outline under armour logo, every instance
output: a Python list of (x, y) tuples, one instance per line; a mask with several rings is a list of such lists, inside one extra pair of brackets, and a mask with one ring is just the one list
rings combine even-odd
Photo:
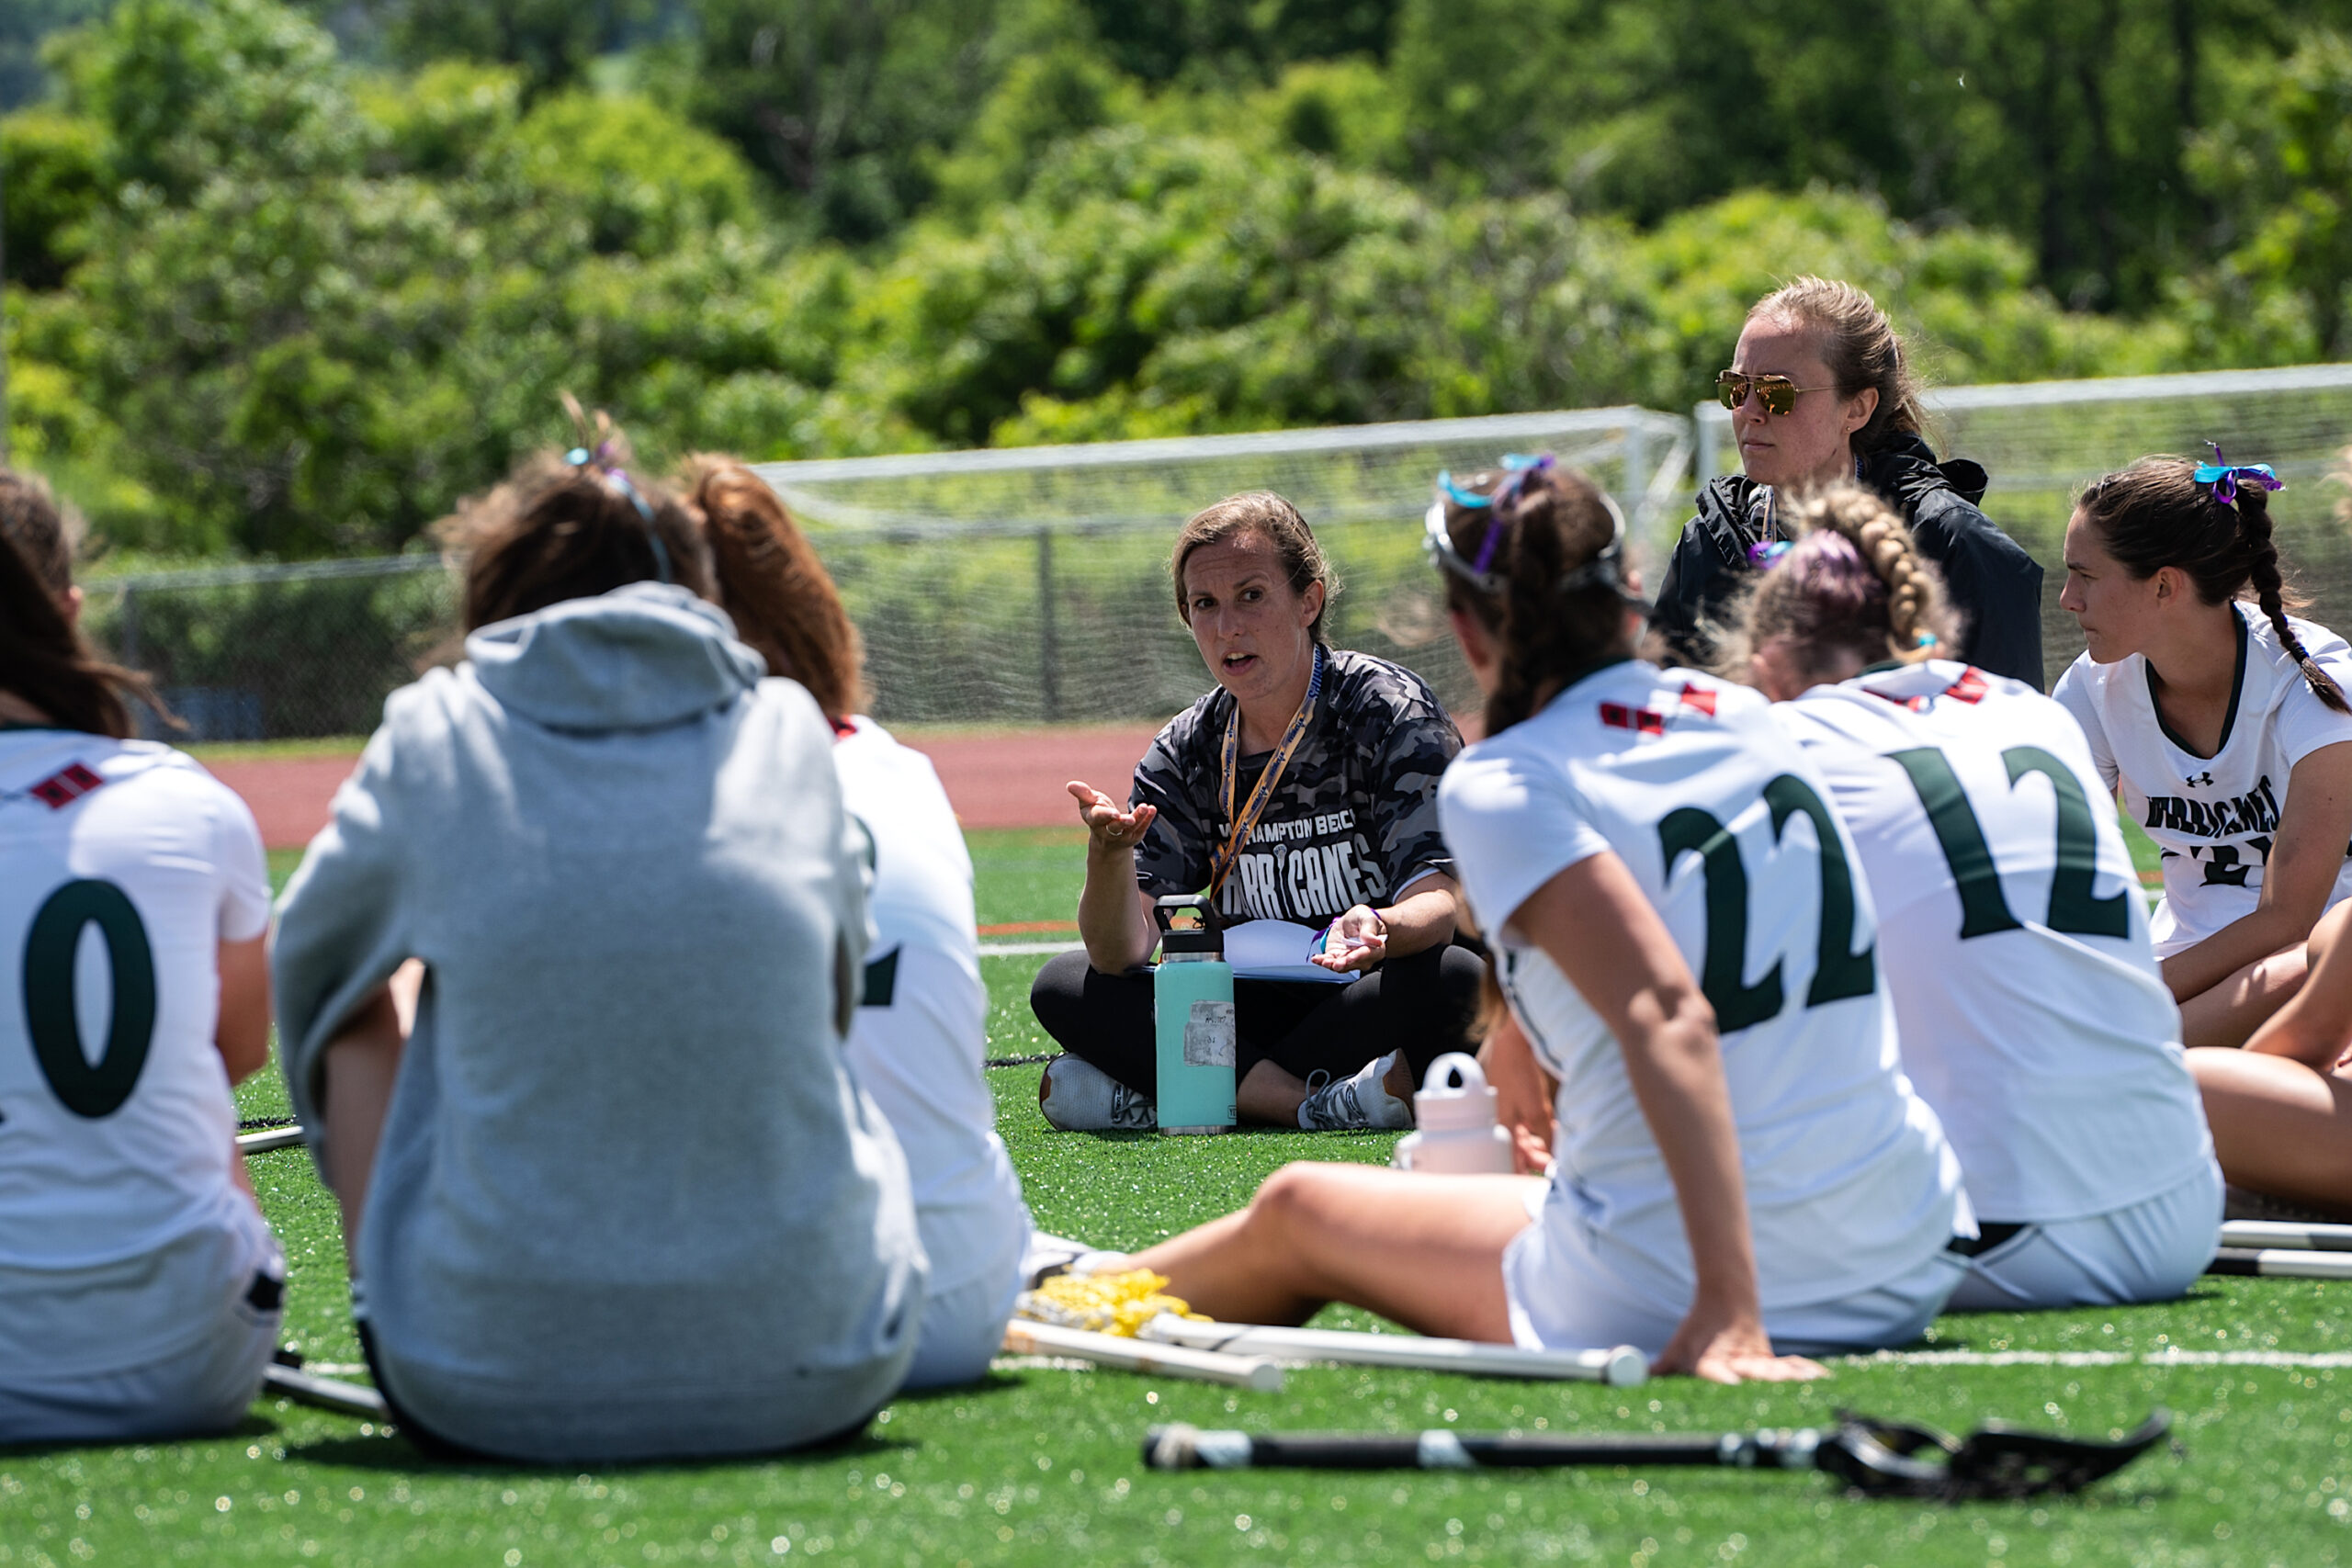
[(2214, 778), (2209, 771), (2199, 775), (2188, 779), (2185, 781), (2186, 787), (2197, 787), (2200, 785), (2209, 785), (2212, 784)]

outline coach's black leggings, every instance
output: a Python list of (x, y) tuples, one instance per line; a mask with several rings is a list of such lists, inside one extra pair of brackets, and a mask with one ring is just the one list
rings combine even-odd
[[(1444, 1052), (1476, 1050), (1469, 1037), (1478, 1009), (1484, 961), (1465, 946), (1448, 945), (1390, 960), (1351, 984), (1236, 979), (1237, 1082), (1261, 1060), (1271, 1060), (1303, 1080), (1318, 1069), (1343, 1078), (1392, 1050), (1403, 1048), (1418, 1085), (1430, 1062)], [(1069, 1054), (1081, 1057), (1136, 1092), (1156, 1094), (1156, 1054), (1151, 972), (1139, 968), (1114, 975), (1095, 971), (1081, 950), (1048, 961), (1032, 985), (1032, 1010), (1046, 1032)]]

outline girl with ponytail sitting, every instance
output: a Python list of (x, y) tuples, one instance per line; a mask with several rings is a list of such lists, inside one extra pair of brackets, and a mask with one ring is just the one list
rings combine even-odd
[(45, 486), (0, 469), (0, 1443), (127, 1442), (226, 1432), (245, 1415), (275, 1348), (285, 1271), (282, 1253), (258, 1209), (235, 1145), (233, 1086), (266, 1062), (268, 887), (260, 835), (245, 805), (187, 756), (132, 739), (129, 699), (154, 700), (144, 679), (99, 660), (79, 631), (68, 534)]
[(1451, 624), (1487, 699), (1487, 739), (1461, 753), (1441, 785), (1442, 825), (1511, 1012), (1557, 1085), (1558, 1157), (1552, 1179), (1421, 1174), (1338, 1163), (1293, 1164), (1268, 1180), (1247, 1209), (1138, 1255), (1191, 1303), (1219, 1319), (1295, 1324), (1335, 1298), (1367, 1307), (1424, 1332), (1555, 1348), (1634, 1343), (1655, 1356), (1657, 1368), (1728, 1381), (1822, 1376), (1791, 1350), (1898, 1345), (1918, 1335), (1962, 1277), (1950, 1242), (1963, 1213), (1957, 1161), (1896, 1066), (1869, 899), (1819, 774), (1755, 694), (1702, 673), (1637, 661), (1618, 512), (1591, 483), (1543, 459), (1450, 490), (1430, 508), (1428, 540), (1446, 577)]
[(869, 941), (858, 840), (843, 810), (827, 719), (805, 689), (775, 680), (712, 604), (709, 557), (689, 508), (627, 468), (602, 431), (567, 457), (540, 457), (458, 514), (467, 661), (399, 691), (285, 896), (276, 952), (285, 1072), (319, 1169), (341, 1205), (363, 1348), (402, 1431), (423, 1448), (530, 1462), (618, 1462), (785, 1450), (856, 1430), (899, 1385), (916, 1348), (925, 1269), (899, 1144), (842, 1060)]
[(908, 1161), (920, 1234), (932, 1268), (910, 1389), (968, 1382), (985, 1375), (1012, 1312), (1032, 1230), (1019, 1179), (995, 1128), (996, 1101), (985, 1080), (988, 999), (978, 967), (970, 857), (948, 799), (930, 761), (862, 713), (861, 640), (823, 564), (778, 497), (752, 469), (733, 458), (707, 456), (689, 458), (678, 481), (702, 517), (713, 553), (718, 601), (772, 675), (797, 681), (830, 719), (845, 807), (871, 840), (874, 941), (866, 954), (861, 997), (845, 1052), (851, 1068), (896, 1132)]
[(1875, 496), (1850, 485), (1817, 494), (1792, 512), (1794, 543), (1768, 562), (1725, 649), (1726, 669), (1758, 686), (1826, 780), (1878, 908), (1878, 945), (1908, 1077), (1939, 1116), (1958, 1156), (1982, 1232), (1961, 1245), (1971, 1272), (1951, 1302), (1955, 1310), (2017, 1310), (2173, 1299), (2197, 1280), (2215, 1252), (2223, 1184), (2177, 1034), (2177, 1014), (2158, 974), (2132, 859), (2081, 732), (2064, 707), (2023, 683), (1939, 656), (1954, 645), (1941, 585), (1898, 517)]
[(2065, 583), (2059, 603), (2079, 622), (2088, 645), (2052, 692), (2082, 726), (2102, 778), (2163, 852), (2164, 896), (2152, 925), (2164, 977), (2182, 1011), (2182, 1040), (2188, 1045), (2239, 1045), (2303, 983), (2306, 942), (2320, 916), (2352, 891), (2352, 715), (2343, 685), (2352, 679), (2352, 648), (2327, 629), (2292, 616), (2266, 501), (2279, 485), (2267, 467), (2214, 463), (2153, 456), (2097, 481), (2083, 493), (2065, 532)]

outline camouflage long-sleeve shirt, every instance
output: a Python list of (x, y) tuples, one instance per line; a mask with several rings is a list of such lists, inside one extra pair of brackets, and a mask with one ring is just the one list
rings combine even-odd
[[(1386, 905), (1408, 882), (1427, 872), (1453, 870), (1438, 827), (1438, 780), (1463, 741), (1429, 684), (1409, 670), (1361, 652), (1334, 651), (1313, 723), (1224, 886), (1218, 904), (1226, 919), (1277, 919), (1321, 927), (1356, 903)], [(1130, 804), (1151, 804), (1159, 813), (1136, 854), (1138, 885), (1150, 897), (1204, 891), (1215, 856), (1231, 829), (1220, 799), (1221, 746), (1235, 700), (1220, 686), (1165, 726), (1136, 768)], [(1236, 804), (1246, 803), (1272, 753), (1240, 759)]]

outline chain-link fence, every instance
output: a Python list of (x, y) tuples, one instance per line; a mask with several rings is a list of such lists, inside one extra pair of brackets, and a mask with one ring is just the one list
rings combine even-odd
[[(762, 469), (805, 522), (865, 637), (876, 715), (888, 722), (973, 725), (1164, 719), (1206, 688), (1199, 656), (1176, 616), (1164, 563), (1178, 522), (1205, 501), (1245, 489), (1275, 489), (1301, 504), (1346, 584), (1329, 614), (1332, 640), (1419, 669), (1457, 711), (1476, 705), (1470, 682), (1438, 614), (1417, 525), (1437, 468), (1475, 469), (1506, 450), (1549, 450), (1589, 470), (1625, 502), (1652, 570), (1689, 510), (1693, 441), (1702, 479), (1725, 460), (1724, 412), (1708, 404), (1689, 420), (1628, 408), (1183, 440), (771, 465)], [(2329, 479), (2352, 435), (2352, 366), (1942, 390), (1930, 400), (1937, 450), (1982, 461), (1993, 476), (1984, 508), (2046, 566), (2045, 639), (2052, 680), (2081, 647), (2072, 619), (2058, 609), (2061, 535), (2075, 488), (2147, 451), (2189, 451), (2216, 439), (2235, 461), (2272, 461), (2290, 488), (2271, 502), (2282, 550), (2318, 621), (2352, 631), (2352, 534), (2335, 510), (2346, 491)], [(385, 694), (458, 649), (456, 582), (437, 558), (410, 558), (184, 572), (90, 581), (88, 625), (114, 655), (153, 674), (196, 740), (364, 736), (377, 724)]]
[(365, 735), (377, 727), (385, 695), (456, 649), (458, 597), (454, 578), (438, 559), (428, 557), (396, 558), (153, 574), (87, 582), (85, 621), (97, 641), (120, 661), (149, 673), (185, 728), (175, 739), (219, 741)]

